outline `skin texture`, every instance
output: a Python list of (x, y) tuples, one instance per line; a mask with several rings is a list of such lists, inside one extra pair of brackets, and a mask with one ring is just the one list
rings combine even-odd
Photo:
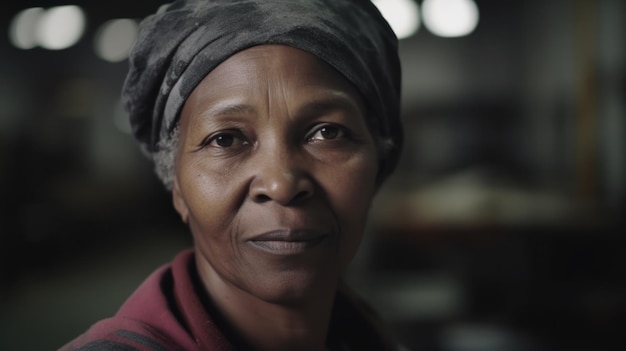
[(340, 275), (355, 253), (361, 240), (371, 202), (376, 190), (377, 156), (374, 142), (365, 122), (362, 100), (353, 86), (338, 72), (311, 54), (285, 46), (264, 45), (248, 49), (234, 55), (216, 68), (197, 86), (185, 104), (180, 118), (180, 139), (172, 194), (175, 208), (190, 228), (194, 239), (198, 271), (210, 298), (247, 347), (258, 349), (286, 349), (323, 350), (334, 295)]

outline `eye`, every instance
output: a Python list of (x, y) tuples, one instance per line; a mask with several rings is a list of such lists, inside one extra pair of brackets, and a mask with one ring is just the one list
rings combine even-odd
[(337, 125), (331, 124), (322, 124), (316, 128), (312, 130), (312, 131), (307, 138), (307, 141), (315, 141), (332, 140), (345, 137), (346, 131), (344, 128)]
[(236, 132), (229, 132), (219, 132), (215, 134), (211, 135), (203, 141), (202, 145), (205, 146), (219, 148), (230, 148), (244, 146), (249, 145), (249, 143), (240, 133)]
[(232, 146), (235, 141), (235, 137), (231, 134), (222, 134), (218, 135), (213, 139), (211, 143), (213, 143), (218, 146), (223, 147), (228, 147)]

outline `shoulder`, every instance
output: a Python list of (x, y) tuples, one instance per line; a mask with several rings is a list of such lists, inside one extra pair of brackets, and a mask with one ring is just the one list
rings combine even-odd
[(173, 268), (177, 260), (189, 261), (191, 256), (190, 252), (185, 251), (177, 256), (174, 263), (162, 266), (150, 275), (125, 302), (114, 316), (100, 321), (93, 325), (83, 334), (62, 348), (63, 351), (120, 350), (149, 350), (153, 351), (170, 350), (195, 350), (197, 345), (192, 335), (190, 335), (181, 314), (175, 293), (175, 280), (186, 280), (187, 273)]

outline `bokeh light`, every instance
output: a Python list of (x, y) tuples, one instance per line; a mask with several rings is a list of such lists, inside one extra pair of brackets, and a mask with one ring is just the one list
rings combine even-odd
[(9, 39), (14, 46), (21, 49), (31, 49), (38, 46), (38, 42), (36, 33), (38, 24), (41, 17), (44, 12), (43, 8), (39, 7), (32, 8), (29, 8), (22, 11), (15, 15), (10, 25), (9, 32)]
[(41, 17), (37, 29), (37, 38), (41, 47), (52, 50), (59, 50), (67, 48), (77, 43), (84, 33), (86, 24), (85, 16), (83, 11), (80, 7), (72, 5), (49, 8)]
[(377, 7), (383, 16), (389, 23), (394, 32), (399, 39), (403, 39), (411, 36), (416, 33), (420, 26), (419, 7), (413, 0), (372, 0), (373, 4)]
[(422, 4), (422, 11), (424, 26), (435, 35), (443, 37), (458, 37), (465, 36), (473, 32), (477, 25), (479, 20), (479, 11), (475, 2), (471, 0), (425, 0)]
[(120, 62), (124, 60), (128, 57), (131, 48), (136, 40), (138, 31), (138, 25), (136, 21), (131, 19), (116, 19), (105, 22), (100, 28), (95, 38), (95, 50), (97, 55), (104, 60), (111, 62)]

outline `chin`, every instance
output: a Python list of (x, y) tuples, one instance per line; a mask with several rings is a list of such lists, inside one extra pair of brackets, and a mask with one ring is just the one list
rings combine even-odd
[(269, 303), (289, 305), (297, 305), (310, 303), (320, 299), (324, 296), (334, 295), (337, 285), (339, 281), (340, 273), (338, 269), (329, 270), (324, 271), (294, 270), (272, 274), (271, 276), (255, 277), (255, 281), (253, 286), (249, 286), (248, 292), (254, 295), (258, 298)]

